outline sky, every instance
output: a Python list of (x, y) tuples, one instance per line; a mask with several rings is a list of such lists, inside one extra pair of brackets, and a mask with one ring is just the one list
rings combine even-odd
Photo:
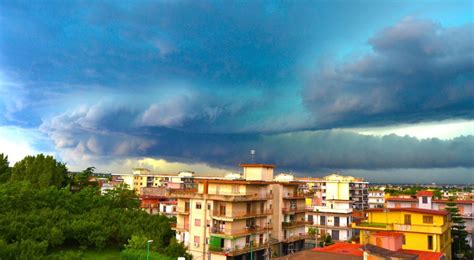
[(250, 150), (256, 150), (255, 162), (276, 164), (278, 172), (290, 172), (300, 176), (323, 176), (332, 172), (363, 177), (374, 182), (433, 183), (474, 183), (474, 5), (472, 1), (138, 1), (0, 1), (0, 153), (7, 153), (12, 165), (26, 155), (40, 153), (50, 154), (67, 164), (70, 170), (81, 170), (93, 165), (101, 172), (127, 173), (134, 167), (147, 167), (158, 173), (172, 173), (187, 169), (203, 175), (240, 171), (238, 164), (251, 161)]

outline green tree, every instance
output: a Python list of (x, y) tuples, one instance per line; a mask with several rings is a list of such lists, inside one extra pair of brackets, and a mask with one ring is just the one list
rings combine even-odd
[(0, 156), (0, 183), (2, 183), (6, 182), (10, 180), (11, 171), (9, 167), (9, 165), (8, 156), (1, 153)]
[(67, 170), (66, 165), (62, 163), (57, 161), (51, 156), (46, 156), (42, 154), (34, 156), (27, 156), (23, 159), (15, 164), (12, 169), (11, 180), (16, 181), (29, 181), (34, 188), (45, 188), (50, 186), (61, 187), (66, 185), (67, 174)]
[(461, 259), (469, 255), (472, 256), (472, 253), (468, 244), (466, 238), (468, 234), (466, 230), (465, 222), (461, 216), (460, 217), (459, 211), (455, 202), (454, 203), (454, 198), (451, 197), (446, 205), (446, 210), (450, 212), (453, 224), (451, 230), (453, 240), (452, 247), (453, 257)]

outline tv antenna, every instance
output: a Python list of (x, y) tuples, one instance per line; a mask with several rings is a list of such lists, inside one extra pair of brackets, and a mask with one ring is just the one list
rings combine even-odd
[(250, 152), (252, 163), (255, 163), (255, 155), (256, 151), (252, 149), (251, 151), (250, 149)]

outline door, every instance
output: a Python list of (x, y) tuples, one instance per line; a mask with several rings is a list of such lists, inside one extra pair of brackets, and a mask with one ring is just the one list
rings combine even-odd
[(251, 210), (251, 203), (247, 203), (246, 207), (247, 205), (247, 213), (250, 214)]
[(320, 225), (325, 226), (326, 224), (326, 217), (324, 216), (320, 216)]
[(339, 226), (340, 224), (340, 218), (339, 217), (335, 217), (334, 220), (334, 226)]
[(339, 230), (332, 230), (331, 235), (333, 240), (339, 240)]

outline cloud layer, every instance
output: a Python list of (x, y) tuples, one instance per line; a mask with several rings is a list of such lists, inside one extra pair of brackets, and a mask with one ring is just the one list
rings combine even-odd
[(456, 5), (441, 3), (427, 3), (395, 2), (386, 3), (362, 2), (347, 9), (347, 3), (256, 3), (191, 1), (135, 3), (71, 1), (67, 4), (49, 3), (46, 9), (44, 4), (11, 1), (0, 6), (0, 124), (37, 129), (48, 136), (61, 158), (70, 162), (93, 161), (103, 165), (107, 162), (141, 158), (160, 158), (167, 162), (196, 163), (226, 169), (248, 160), (249, 149), (257, 149), (257, 160), (276, 164), (284, 169), (303, 173), (322, 172), (333, 169), (363, 170), (453, 168), (473, 169), (473, 134), (470, 128), (456, 133), (457, 137), (449, 140), (421, 139), (391, 135), (381, 136), (362, 135), (350, 131), (355, 128), (390, 127), (456, 119), (474, 122), (474, 45), (472, 37), (473, 21), (469, 2)]
[(451, 28), (445, 28), (433, 22), (411, 18), (407, 18), (379, 32), (368, 41), (373, 51), (361, 57), (341, 62), (323, 64), (305, 90), (305, 104), (314, 112), (317, 122), (330, 127), (336, 125), (344, 126), (369, 124), (384, 124), (436, 120), (451, 118), (463, 118), (472, 119), (474, 115), (474, 48), (472, 42), (473, 23)]

